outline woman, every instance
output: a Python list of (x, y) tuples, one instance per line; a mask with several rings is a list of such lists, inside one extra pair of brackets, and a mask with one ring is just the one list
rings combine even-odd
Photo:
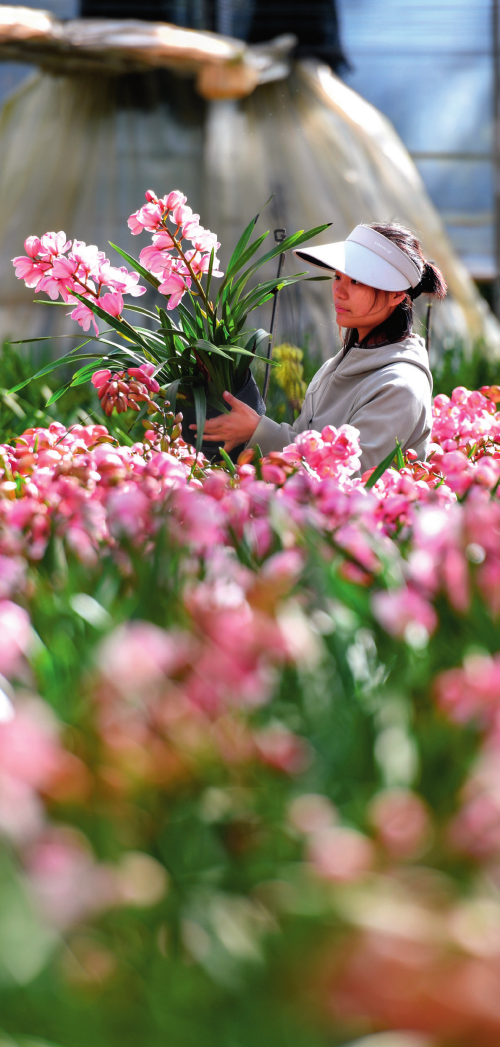
[(394, 223), (380, 225), (358, 225), (345, 241), (294, 252), (298, 257), (333, 273), (333, 296), (339, 328), (347, 329), (342, 350), (322, 366), (308, 388), (301, 414), (292, 426), (263, 417), (228, 393), (223, 394), (232, 411), (206, 422), (204, 440), (224, 442), (227, 452), (242, 442), (251, 447), (258, 445), (264, 455), (282, 449), (304, 430), (320, 430), (326, 425), (338, 426), (348, 423), (360, 430), (361, 471), (377, 466), (399, 442), (403, 450), (412, 448), (421, 460), (425, 459), (432, 426), (431, 407), (432, 379), (423, 338), (412, 332), (412, 301), (422, 293), (441, 298), (446, 294), (446, 284), (440, 271), (425, 259), (419, 241), (412, 232)]

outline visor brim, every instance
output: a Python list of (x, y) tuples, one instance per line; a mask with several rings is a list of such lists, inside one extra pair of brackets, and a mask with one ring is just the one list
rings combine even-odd
[(334, 272), (340, 272), (359, 282), (376, 289), (391, 291), (399, 291), (408, 290), (410, 285), (407, 278), (396, 267), (367, 248), (353, 241), (347, 240), (311, 248), (303, 248), (295, 249), (293, 253), (299, 258), (314, 266), (331, 272), (333, 278)]

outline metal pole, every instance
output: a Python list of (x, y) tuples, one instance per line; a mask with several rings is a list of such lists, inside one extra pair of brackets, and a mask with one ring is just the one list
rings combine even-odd
[(217, 33), (227, 36), (231, 36), (233, 24), (232, 15), (232, 0), (217, 0), (216, 7), (216, 29)]
[(425, 344), (428, 356), (430, 352), (431, 322), (432, 310), (432, 301), (429, 301), (427, 305), (426, 316), (426, 331)]
[(494, 312), (500, 319), (500, 9), (499, 0), (492, 0), (493, 78), (493, 171), (494, 197), (494, 257), (495, 271), (493, 293)]
[[(277, 323), (277, 308), (278, 304), (279, 290), (275, 290), (271, 319), (271, 325), (270, 334), (267, 351), (267, 361), (266, 365), (263, 389), (263, 397), (264, 403), (266, 403), (269, 389), (271, 363)], [(282, 243), (286, 237), (286, 228), (274, 229), (274, 238), (276, 243)], [(277, 276), (278, 280), (282, 273), (285, 259), (285, 253), (281, 253), (279, 257)]]

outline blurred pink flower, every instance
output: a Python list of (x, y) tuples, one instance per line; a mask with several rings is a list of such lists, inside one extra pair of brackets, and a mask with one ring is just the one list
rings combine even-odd
[(339, 883), (350, 883), (355, 881), (371, 870), (374, 860), (374, 851), (373, 844), (366, 836), (354, 829), (341, 826), (331, 826), (310, 835), (308, 845), (308, 856), (315, 871), (321, 878)]
[(161, 682), (165, 676), (176, 672), (185, 663), (189, 646), (186, 636), (178, 631), (169, 633), (149, 622), (133, 621), (115, 629), (104, 641), (99, 652), (99, 665), (103, 674), (119, 690), (126, 695), (144, 691)]
[(288, 813), (288, 820), (295, 830), (303, 834), (316, 834), (325, 830), (336, 824), (338, 820), (338, 815), (335, 807), (327, 797), (321, 794), (310, 794), (306, 793), (294, 798), (290, 805)]
[(435, 691), (438, 702), (453, 720), (461, 722), (478, 717), (483, 722), (490, 722), (500, 709), (500, 655), (475, 654), (466, 657), (463, 667), (451, 669), (439, 674), (435, 681)]
[(369, 806), (369, 817), (378, 834), (380, 840), (391, 857), (398, 859), (407, 859), (420, 855), (431, 840), (431, 827), (429, 815), (426, 806), (420, 797), (406, 789), (394, 788), (376, 794)]
[(85, 838), (75, 830), (68, 827), (46, 829), (45, 834), (32, 845), (26, 856), (25, 867), (29, 884), (34, 897), (43, 915), (51, 925), (59, 930), (63, 930), (81, 920), (115, 904), (120, 898), (118, 883), (111, 867), (96, 863)]
[(416, 624), (421, 627), (429, 635), (435, 630), (437, 623), (437, 615), (431, 604), (418, 593), (410, 588), (376, 592), (372, 598), (372, 604), (374, 615), (386, 631), (397, 637), (404, 637), (410, 627)]
[(299, 774), (304, 771), (310, 766), (313, 756), (312, 748), (307, 740), (295, 734), (284, 726), (276, 724), (260, 731), (254, 732), (254, 739), (259, 756), (264, 764), (289, 774)]
[(24, 247), (28, 256), (31, 258), (36, 258), (39, 253), (41, 247), (41, 243), (40, 239), (36, 236), (29, 236), (24, 243)]
[(8, 722), (0, 722), (0, 774), (22, 781), (34, 789), (43, 789), (59, 769), (62, 751), (58, 739), (57, 724), (49, 708), (40, 701), (32, 700), (16, 705), (15, 714)]
[(7, 677), (14, 675), (22, 668), (22, 657), (26, 652), (30, 643), (31, 633), (30, 620), (26, 611), (11, 601), (0, 599), (0, 673)]
[(140, 278), (138, 273), (134, 272), (130, 272), (124, 267), (117, 268), (112, 266), (106, 258), (99, 266), (98, 271), (98, 276), (99, 282), (111, 288), (112, 290), (121, 294), (129, 294), (134, 297), (142, 296), (146, 291), (146, 288), (138, 283)]

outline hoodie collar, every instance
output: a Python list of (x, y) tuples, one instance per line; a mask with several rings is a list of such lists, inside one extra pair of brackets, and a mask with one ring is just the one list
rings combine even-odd
[(427, 375), (432, 389), (432, 377), (429, 365), (428, 355), (423, 338), (412, 332), (409, 336), (398, 342), (372, 346), (357, 345), (352, 347), (348, 354), (344, 358), (342, 350), (332, 361), (332, 369), (338, 372), (340, 377), (349, 377), (373, 371), (398, 362), (407, 362), (422, 369)]

